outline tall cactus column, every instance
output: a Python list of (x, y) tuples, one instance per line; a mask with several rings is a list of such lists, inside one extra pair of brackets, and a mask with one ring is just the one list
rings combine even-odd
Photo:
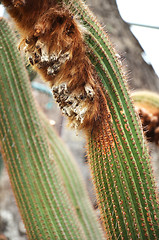
[(87, 239), (85, 234), (79, 221), (72, 203), (67, 194), (54, 159), (50, 159), (50, 153), (46, 136), (43, 130), (42, 125), (36, 111), (34, 101), (31, 94), (31, 90), (25, 68), (22, 64), (22, 60), (16, 48), (16, 42), (6, 21), (2, 19), (0, 21), (0, 33), (1, 37), (0, 42), (1, 47), (0, 50), (1, 73), (0, 80), (0, 142), (3, 158), (6, 164), (15, 196), (26, 227), (29, 239)]
[(53, 129), (48, 123), (48, 121), (45, 116), (41, 113), (41, 119), (43, 120), (44, 128), (45, 129), (50, 143), (50, 147), (55, 160), (58, 166), (61, 173), (61, 175), (65, 183), (65, 186), (74, 204), (77, 215), (78, 215), (84, 230), (85, 231), (88, 238), (89, 239), (100, 240), (105, 239), (104, 234), (101, 229), (101, 225), (98, 221), (97, 223), (97, 218), (94, 211), (91, 203), (89, 199), (87, 191), (80, 173), (80, 171), (76, 165), (76, 163), (70, 154), (61, 140)]
[(115, 51), (106, 35), (86, 6), (82, 1), (66, 1), (73, 13), (78, 15), (82, 23), (89, 31), (85, 39), (86, 44), (90, 50), (88, 54), (98, 73), (101, 83), (104, 88), (105, 99), (102, 98), (100, 103), (101, 107), (101, 117), (88, 137), (88, 145), (89, 161), (91, 168), (94, 182), (96, 189), (104, 225), (109, 239), (157, 239), (159, 235), (158, 217), (159, 217), (156, 189), (152, 173), (150, 159), (139, 119), (136, 115), (133, 105), (130, 99), (126, 82), (126, 78), (122, 71), (122, 66), (120, 61), (120, 57)]

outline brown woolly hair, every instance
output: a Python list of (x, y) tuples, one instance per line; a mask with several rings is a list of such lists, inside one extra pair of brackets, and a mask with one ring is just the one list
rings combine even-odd
[(24, 48), (30, 62), (43, 76), (45, 80), (49, 82), (55, 99), (59, 104), (64, 114), (68, 116), (71, 126), (80, 129), (92, 130), (94, 123), (99, 117), (99, 98), (101, 89), (97, 80), (97, 75), (91, 63), (86, 54), (87, 49), (84, 43), (83, 29), (75, 18), (70, 13), (66, 6), (60, 4), (53, 0), (3, 0), (2, 2), (6, 7), (11, 16), (13, 17), (20, 31), (23, 38), (20, 47)]
[(154, 114), (150, 112), (146, 109), (142, 107), (136, 107), (136, 109), (141, 119), (142, 125), (148, 141), (153, 142), (155, 142), (158, 146), (159, 144), (159, 112), (154, 113)]

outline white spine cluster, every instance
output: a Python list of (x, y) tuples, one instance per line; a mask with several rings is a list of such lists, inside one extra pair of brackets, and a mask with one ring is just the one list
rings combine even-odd
[(69, 52), (68, 51), (64, 52), (60, 51), (57, 53), (55, 52), (51, 54), (49, 54), (47, 49), (44, 43), (39, 40), (38, 40), (35, 45), (35, 46), (34, 50), (33, 50), (29, 48), (29, 44), (26, 43), (26, 46), (24, 47), (25, 51), (28, 55), (28, 58), (30, 62), (32, 65), (36, 65), (39, 69), (45, 67), (47, 68), (47, 74), (50, 75), (55, 76), (59, 71), (62, 64), (69, 60), (70, 56)]
[(60, 108), (61, 108), (63, 113), (67, 116), (72, 118), (72, 126), (76, 128), (81, 124), (83, 123), (86, 113), (87, 115), (88, 107), (88, 102), (90, 101), (90, 97), (92, 101), (93, 100), (94, 94), (94, 92), (91, 86), (88, 84), (85, 85), (83, 93), (71, 92), (69, 90), (66, 83), (61, 83), (61, 84), (53, 86), (52, 89), (53, 95), (56, 100), (59, 104)]
[[(65, 82), (58, 84), (57, 85), (55, 80), (55, 85), (53, 85), (52, 89), (53, 95), (55, 99), (58, 103), (64, 114), (70, 118), (72, 123), (72, 127), (77, 128), (83, 123), (88, 110), (90, 110), (90, 103), (92, 103), (94, 99), (95, 95), (95, 93), (92, 87), (89, 83), (86, 83), (84, 87), (79, 92), (78, 87), (72, 91), (69, 89), (67, 83)], [(38, 40), (35, 44), (34, 48), (30, 48), (30, 44), (26, 42), (25, 50), (27, 53), (31, 64), (34, 65), (40, 69), (41, 68), (42, 68), (46, 69), (46, 74), (55, 77), (58, 72), (59, 72), (61, 67), (64, 63), (70, 59), (70, 55), (69, 51), (64, 52), (60, 51), (58, 53), (56, 52), (49, 54), (47, 50), (46, 46), (42, 41)]]

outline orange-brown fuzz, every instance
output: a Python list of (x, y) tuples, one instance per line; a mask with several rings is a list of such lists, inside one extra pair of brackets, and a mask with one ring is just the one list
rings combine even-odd
[(63, 113), (68, 116), (71, 126), (77, 128), (91, 131), (95, 121), (99, 118), (99, 97), (101, 90), (101, 88), (97, 80), (97, 75), (91, 63), (86, 54), (87, 49), (84, 43), (82, 29), (78, 23), (66, 8), (66, 6), (57, 4), (56, 1), (44, 0), (33, 1), (29, 0), (2, 0), (3, 4), (6, 6), (8, 11), (15, 21), (21, 32), (23, 39), (20, 46), (23, 46), (31, 64), (42, 74), (45, 80), (49, 82), (54, 96), (56, 100), (61, 108)]
[(137, 111), (141, 119), (142, 125), (146, 135), (148, 141), (153, 142), (155, 142), (158, 146), (159, 144), (159, 112), (152, 113), (146, 109), (138, 106), (137, 109)]

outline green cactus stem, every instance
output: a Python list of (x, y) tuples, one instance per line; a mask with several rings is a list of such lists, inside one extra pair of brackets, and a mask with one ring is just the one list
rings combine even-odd
[(48, 120), (46, 118), (42, 113), (41, 115), (41, 119), (43, 119), (44, 124), (44, 128), (47, 134), (50, 143), (50, 147), (52, 151), (52, 153), (61, 173), (62, 178), (63, 176), (63, 181), (65, 182), (65, 186), (70, 195), (76, 210), (78, 216), (81, 221), (81, 225), (85, 223), (85, 228), (87, 229), (86, 225), (88, 225), (91, 231), (87, 234), (89, 237), (89, 239), (104, 239), (104, 235), (103, 235), (94, 213), (89, 199), (88, 194), (84, 186), (83, 180), (80, 173), (78, 168), (75, 162), (71, 156), (70, 152), (66, 149), (64, 144), (52, 127), (48, 124)]
[(144, 108), (149, 112), (153, 114), (154, 114), (154, 115), (159, 113), (159, 95), (157, 93), (149, 91), (143, 90), (139, 91), (134, 91), (131, 95), (133, 99), (135, 106), (139, 107), (140, 108)]
[(137, 113), (138, 112), (141, 119), (142, 124), (144, 131), (145, 129), (145, 134), (147, 138), (147, 140), (151, 142), (155, 142), (158, 146), (159, 144), (159, 95), (156, 93), (148, 91), (136, 91), (131, 94), (131, 95), (134, 101), (134, 102), (136, 109)]
[[(0, 81), (0, 144), (4, 161), (7, 168), (14, 194), (21, 214), (26, 227), (27, 233), (29, 239), (102, 239), (102, 233), (100, 232), (99, 225), (94, 225), (94, 232), (91, 224), (80, 223), (85, 220), (82, 219), (76, 214), (77, 210), (74, 206), (72, 196), (68, 194), (59, 169), (52, 153), (52, 149), (48, 148), (48, 141), (35, 107), (34, 100), (31, 93), (31, 89), (25, 67), (22, 63), (22, 59), (17, 51), (14, 37), (8, 25), (4, 19), (0, 19), (0, 59), (1, 63), (0, 68), (1, 72)], [(79, 212), (83, 209), (83, 205), (79, 210)], [(90, 209), (90, 217), (93, 211)], [(82, 216), (88, 213), (80, 213)], [(93, 221), (95, 221), (95, 217), (93, 213)], [(95, 238), (99, 233), (99, 237)], [(78, 198), (78, 203), (81, 201)], [(60, 156), (63, 154), (59, 152)], [(96, 234), (94, 238), (94, 233)]]
[(115, 51), (110, 42), (107, 35), (83, 2), (74, 0), (75, 1), (64, 1), (69, 7), (70, 11), (80, 19), (82, 24), (86, 27), (89, 32), (86, 36), (85, 41), (90, 50), (88, 54), (91, 61), (95, 67), (105, 91), (105, 99), (103, 103), (101, 102), (103, 112), (100, 119), (96, 124), (96, 129), (94, 129), (88, 138), (88, 150), (90, 158), (89, 162), (91, 167), (93, 179), (95, 184), (103, 221), (107, 232), (108, 238), (115, 239), (157, 239), (159, 235), (158, 217), (159, 217), (157, 197), (156, 192), (156, 188), (153, 177), (150, 159), (139, 119), (134, 110), (134, 108), (128, 92), (128, 88), (126, 82), (126, 77), (123, 73), (119, 55)]

